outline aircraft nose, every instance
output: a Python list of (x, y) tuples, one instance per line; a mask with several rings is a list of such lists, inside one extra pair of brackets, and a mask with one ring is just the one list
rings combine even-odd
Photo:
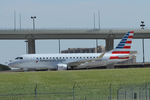
[(8, 66), (13, 67), (15, 65), (13, 63), (9, 63)]
[(7, 65), (11, 67), (16, 67), (16, 63), (15, 62), (11, 62)]

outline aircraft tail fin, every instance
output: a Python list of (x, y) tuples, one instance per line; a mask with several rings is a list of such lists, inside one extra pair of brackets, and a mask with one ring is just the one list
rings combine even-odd
[(131, 53), (131, 49), (130, 51), (133, 38), (134, 32), (135, 31), (130, 31), (126, 33), (120, 42), (116, 47), (116, 48), (110, 51), (112, 54), (130, 54)]

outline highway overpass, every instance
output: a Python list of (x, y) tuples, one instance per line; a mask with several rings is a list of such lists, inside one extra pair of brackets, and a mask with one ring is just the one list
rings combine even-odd
[[(21, 40), (27, 40), (28, 42), (28, 53), (30, 54), (35, 53), (35, 40), (44, 39), (105, 39), (106, 41), (106, 49), (107, 51), (113, 49), (114, 41), (114, 39), (121, 39), (125, 33), (131, 30), (126, 29), (122, 30), (117, 30), (107, 29), (103, 30), (91, 29), (81, 29), (71, 30), (67, 30), (63, 29), (65, 30), (14, 30), (0, 30), (0, 39), (4, 40), (4, 39)], [(150, 30), (144, 30), (138, 29), (140, 30), (132, 30), (136, 33), (135, 34), (134, 38), (137, 39), (149, 39), (150, 37)]]

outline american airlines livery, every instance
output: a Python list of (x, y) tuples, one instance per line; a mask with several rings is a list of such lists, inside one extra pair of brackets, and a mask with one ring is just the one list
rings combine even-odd
[(130, 50), (134, 33), (135, 32), (131, 31), (125, 34), (125, 35), (115, 49), (112, 50), (108, 52), (98, 53), (80, 53), (62, 54), (26, 54), (18, 57), (13, 61), (8, 64), (10, 68), (19, 68), (23, 70), (36, 69), (42, 69), (44, 68), (52, 70), (62, 70), (73, 69), (88, 68), (99, 67), (103, 66), (107, 66), (107, 68), (111, 68), (109, 67), (119, 62), (122, 62), (131, 59), (131, 58), (133, 55), (131, 51)]

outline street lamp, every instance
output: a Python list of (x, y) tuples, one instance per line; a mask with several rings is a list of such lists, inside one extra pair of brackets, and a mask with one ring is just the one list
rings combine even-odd
[[(142, 40), (143, 45), (142, 43), (143, 47), (143, 66), (145, 62), (145, 58), (144, 54), (145, 56), (144, 47), (144, 37)], [(140, 26), (143, 31), (145, 26), (144, 21), (142, 21), (141, 20), (141, 25)]]
[(33, 19), (33, 30), (35, 30), (35, 22), (36, 16), (31, 16), (31, 19)]

